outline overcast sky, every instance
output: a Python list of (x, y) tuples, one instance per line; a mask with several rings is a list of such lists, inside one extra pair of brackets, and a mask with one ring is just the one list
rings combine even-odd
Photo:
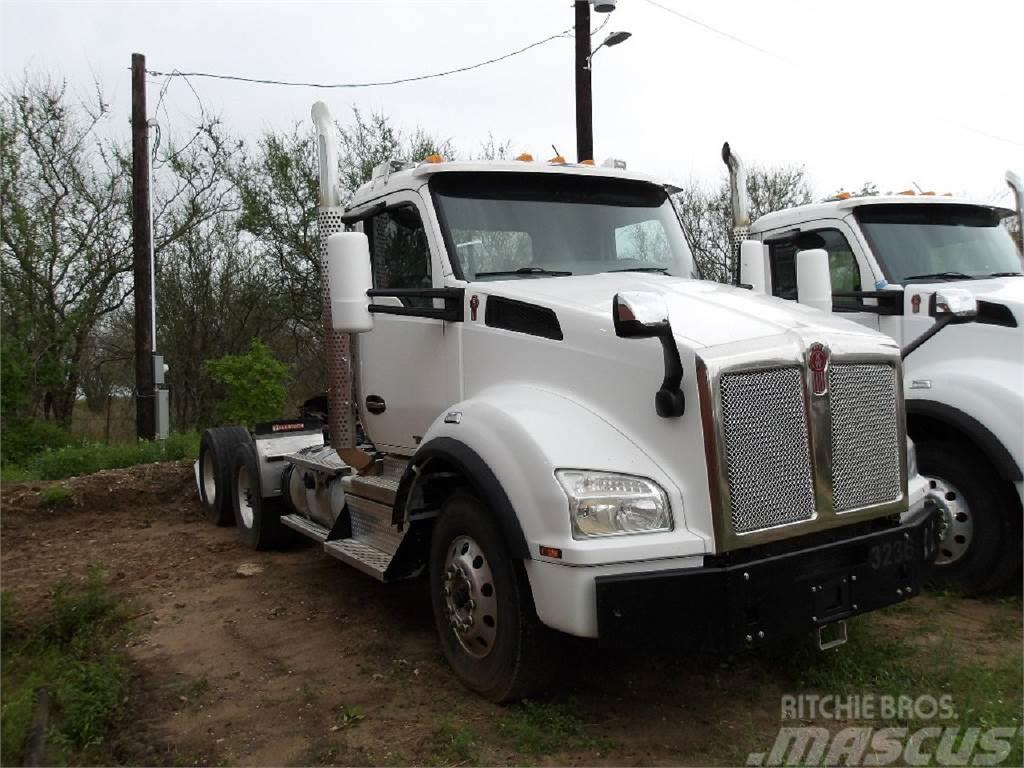
[[(621, 0), (604, 31), (628, 30), (634, 37), (619, 46), (599, 52), (593, 63), (595, 155), (626, 158), (630, 166), (678, 182), (696, 176), (712, 182), (724, 176), (718, 148), (726, 138), (749, 164), (804, 164), (819, 195), (872, 180), (885, 192), (912, 186), (1009, 203), (1003, 178), (1008, 167), (1024, 175), (1024, 67), (1021, 56), (1024, 4), (1021, 0), (861, 0), (843, 3), (816, 0), (777, 2), (658, 0), (663, 4), (754, 46), (750, 48), (641, 0)], [(0, 60), (7, 80), (27, 69), (66, 77), (73, 87), (87, 92), (92, 79), (100, 81), (116, 116), (129, 116), (131, 52), (145, 53), (149, 69), (198, 71), (287, 80), (346, 82), (387, 79), (440, 71), (489, 59), (572, 26), (569, 0), (503, 0), (392, 2), (121, 2), (0, 0)], [(218, 112), (233, 131), (252, 139), (262, 130), (308, 120), (311, 102), (323, 98), (342, 120), (352, 105), (385, 112), (406, 130), (419, 125), (471, 153), (491, 134), (541, 158), (550, 157), (552, 143), (571, 160), (575, 154), (572, 40), (566, 37), (476, 71), (415, 84), (354, 90), (316, 90), (192, 79), (207, 111)], [(198, 113), (196, 98), (180, 78), (171, 84), (158, 119), (177, 136), (186, 136)], [(163, 81), (151, 78), (151, 106)], [(606, 17), (594, 13), (595, 28)]]

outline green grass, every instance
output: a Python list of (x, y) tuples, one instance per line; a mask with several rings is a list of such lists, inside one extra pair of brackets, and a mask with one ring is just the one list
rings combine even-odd
[(109, 734), (124, 710), (128, 687), (128, 675), (119, 646), (129, 622), (125, 605), (106, 588), (101, 570), (93, 569), (84, 585), (65, 580), (55, 588), (49, 613), (35, 624), (20, 623), (10, 593), (4, 593), (0, 617), (2, 625), (2, 685), (4, 694), (0, 715), (0, 763), (19, 765), (31, 723), (37, 693), (44, 685), (49, 692), (50, 706), (45, 764), (91, 762), (104, 762), (104, 750)]
[(162, 441), (105, 444), (101, 443), (86, 443), (45, 451), (29, 457), (22, 466), (4, 466), (0, 472), (4, 483), (33, 480), (57, 480), (69, 477), (91, 474), (101, 470), (126, 467), (163, 461), (182, 460), (192, 460), (198, 455), (199, 433), (175, 433)]
[(535, 757), (563, 752), (582, 751), (606, 751), (610, 745), (606, 740), (592, 736), (580, 716), (580, 708), (575, 700), (563, 702), (542, 702), (524, 701), (510, 712), (499, 724), (500, 733), (511, 739), (518, 751)]
[[(950, 698), (956, 717), (949, 720), (919, 720), (915, 716), (883, 718), (869, 724), (875, 727), (900, 726), (913, 730), (927, 726), (957, 726), (963, 730), (968, 728), (1021, 727), (1024, 665), (1019, 649), (1000, 658), (985, 660), (974, 655), (963, 639), (946, 631), (935, 644), (915, 645), (908, 641), (919, 626), (895, 633), (877, 616), (866, 616), (850, 622), (850, 639), (845, 646), (823, 653), (804, 642), (783, 661), (778, 673), (778, 684), (783, 690), (816, 691), (843, 696), (895, 696)], [(1001, 765), (1024, 765), (1024, 742), (1015, 737), (1011, 753)], [(1018, 637), (1020, 629), (1011, 619), (1000, 623), (1000, 629)]]
[(434, 745), (430, 760), (431, 764), (451, 766), (471, 764), (476, 764), (480, 762), (479, 746), (477, 738), (469, 728), (456, 722), (452, 717), (446, 717), (438, 722), (432, 733), (432, 741)]
[(40, 496), (45, 506), (49, 508), (54, 509), (64, 506), (70, 503), (72, 499), (72, 495), (71, 491), (63, 486), (58, 485), (45, 488), (40, 492)]

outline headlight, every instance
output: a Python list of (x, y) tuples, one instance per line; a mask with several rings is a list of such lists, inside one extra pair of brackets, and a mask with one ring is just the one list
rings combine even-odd
[(579, 470), (556, 470), (555, 475), (567, 495), (574, 539), (672, 530), (672, 519), (666, 495), (658, 485), (644, 478), (604, 472)]
[(917, 457), (916, 452), (916, 447), (913, 441), (908, 436), (907, 441), (907, 456), (908, 478), (914, 478), (918, 473)]

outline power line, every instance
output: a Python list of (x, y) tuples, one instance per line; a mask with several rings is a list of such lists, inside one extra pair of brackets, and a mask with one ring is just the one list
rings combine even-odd
[(395, 79), (387, 81), (347, 83), (322, 83), (285, 81), (250, 77), (199, 72), (183, 72), (176, 70), (169, 72), (146, 70), (150, 75), (166, 77), (203, 78), (242, 82), (255, 84), (326, 89), (344, 89), (388, 86), (439, 78), (476, 69), (505, 60), (567, 35), (572, 29), (567, 29), (507, 53), (478, 63), (441, 72)]
[[(762, 47), (677, 10), (654, 0), (645, 0), (648, 4), (706, 30), (752, 50), (780, 61), (798, 69), (815, 74), (821, 73), (781, 54)], [(916, 111), (960, 129), (978, 134), (987, 138), (1020, 147), (1024, 147), (1024, 143), (974, 127), (965, 123), (950, 119), (946, 116), (919, 106), (909, 105), (904, 102), (900, 105), (905, 109)]]

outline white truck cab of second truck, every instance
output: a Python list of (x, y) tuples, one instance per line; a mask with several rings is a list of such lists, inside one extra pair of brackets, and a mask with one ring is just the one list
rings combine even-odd
[[(1002, 221), (1016, 211), (978, 201), (910, 192), (893, 195), (858, 197), (846, 195), (826, 202), (800, 206), (763, 215), (751, 224), (735, 219), (736, 232), (753, 240), (742, 247), (739, 280), (775, 297), (800, 300), (793, 260), (805, 249), (823, 249), (828, 253), (835, 314), (884, 333), (909, 351), (904, 364), (909, 433), (917, 445), (922, 474), (928, 476), (942, 517), (942, 539), (932, 578), (974, 592), (990, 591), (1020, 575), (1024, 453), (1024, 271), (1020, 255)], [(970, 292), (978, 302), (977, 322), (944, 329), (918, 346), (908, 347), (936, 324), (928, 309), (937, 291), (952, 289)], [(742, 164), (726, 144), (723, 150), (736, 196)], [(1020, 181), (1010, 173), (1008, 179), (1020, 205)]]

